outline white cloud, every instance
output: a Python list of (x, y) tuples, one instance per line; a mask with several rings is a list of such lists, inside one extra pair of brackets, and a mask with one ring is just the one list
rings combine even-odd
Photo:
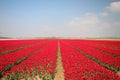
[(120, 21), (116, 22), (114, 22), (112, 26), (116, 27), (120, 27)]
[(108, 12), (102, 12), (100, 15), (105, 17), (109, 15)]
[[(111, 22), (111, 21), (109, 20), (113, 18), (109, 17), (110, 16), (107, 11), (102, 13), (101, 14), (101, 15), (97, 15), (92, 13), (87, 13), (83, 15), (85, 16), (77, 17), (73, 18), (72, 20), (68, 22), (69, 26), (69, 30), (73, 31), (74, 32), (73, 34), (83, 37), (119, 37), (120, 31), (119, 32), (120, 28), (120, 23), (119, 19), (118, 21), (115, 20)], [(109, 16), (107, 17), (101, 17), (102, 14), (102, 16)], [(113, 14), (112, 16), (114, 16)]]
[(91, 13), (86, 13), (84, 17), (83, 18), (77, 17), (70, 21), (69, 24), (71, 26), (85, 26), (83, 27), (88, 26), (98, 24), (100, 22), (98, 18), (95, 14)]
[(120, 1), (116, 2), (113, 2), (107, 7), (109, 11), (114, 12), (120, 12)]
[(68, 22), (69, 26), (72, 26), (68, 28), (70, 29), (69, 30), (73, 31), (73, 34), (84, 37), (120, 37), (120, 17), (119, 19), (120, 13), (119, 15), (120, 9), (120, 1), (118, 2), (112, 2), (107, 8), (107, 10), (105, 7), (105, 11), (102, 12), (97, 15), (98, 14), (90, 13), (84, 13), (86, 14), (79, 16), (81, 17), (76, 17), (72, 19), (72, 20)]
[[(92, 28), (96, 28), (100, 27), (105, 28), (105, 27), (107, 28), (114, 27), (112, 28), (119, 27), (120, 27), (120, 21), (115, 21), (115, 20), (111, 22), (108, 20), (111, 18), (107, 17), (109, 19), (104, 20), (104, 18), (100, 18), (100, 15), (96, 15), (91, 13), (86, 13), (84, 17), (80, 18), (82, 17), (76, 17), (72, 20), (69, 22), (68, 21), (69, 26), (71, 26), (78, 29), (82, 27), (85, 27), (89, 29), (92, 27)], [(103, 14), (105, 16), (108, 14)]]

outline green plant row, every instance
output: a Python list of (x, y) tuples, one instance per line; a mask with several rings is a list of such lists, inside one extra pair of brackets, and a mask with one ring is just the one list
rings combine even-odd
[(49, 73), (44, 67), (40, 66), (40, 70), (39, 72), (38, 68), (34, 68), (34, 67), (30, 70), (32, 71), (28, 71), (27, 69), (26, 73), (23, 69), (21, 73), (19, 70), (15, 73), (13, 72), (8, 76), (4, 76), (3, 79), (6, 80), (40, 80), (38, 79), (45, 80), (54, 80), (54, 73), (52, 74)]

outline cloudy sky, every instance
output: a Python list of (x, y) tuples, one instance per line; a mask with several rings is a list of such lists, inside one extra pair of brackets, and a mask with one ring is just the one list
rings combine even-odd
[(4, 36), (17, 38), (22, 37), (83, 37), (120, 37), (120, 0), (0, 0), (0, 36)]

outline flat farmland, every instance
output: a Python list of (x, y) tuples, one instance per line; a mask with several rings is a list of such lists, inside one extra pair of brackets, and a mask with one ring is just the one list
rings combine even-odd
[(120, 41), (118, 40), (109, 40), (81, 39), (39, 39), (19, 40), (9, 40), (5, 39), (7, 40), (0, 40), (0, 79), (3, 80), (120, 80)]

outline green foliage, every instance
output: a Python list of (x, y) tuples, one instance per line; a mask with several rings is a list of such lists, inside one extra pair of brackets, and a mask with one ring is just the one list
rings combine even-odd
[(0, 78), (4, 77), (3, 76), (1, 71), (0, 74)]
[(26, 69), (25, 68), (26, 72), (25, 72), (23, 68), (22, 71), (18, 71), (15, 73), (12, 72), (12, 74), (11, 72), (9, 76), (4, 76), (4, 78), (3, 76), (4, 80), (22, 80), (20, 79), (29, 80), (27, 79), (32, 80), (37, 80), (37, 76), (39, 76), (40, 79), (45, 80), (53, 80), (54, 77), (52, 76), (55, 74), (50, 74), (44, 67), (40, 66), (40, 70), (39, 72), (38, 68), (33, 67), (32, 66), (31, 71), (29, 71)]
[(13, 66), (14, 65), (10, 64), (4, 68), (6, 69), (4, 70), (10, 70)]

